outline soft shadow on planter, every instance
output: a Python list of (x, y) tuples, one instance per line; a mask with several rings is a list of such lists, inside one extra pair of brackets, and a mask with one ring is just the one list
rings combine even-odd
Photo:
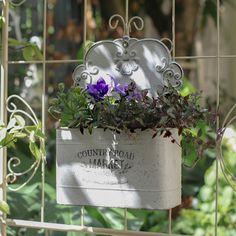
[[(174, 143), (172, 143), (170, 138), (165, 138), (158, 136), (151, 138), (153, 134), (151, 130), (147, 130), (134, 133), (126, 133), (118, 134), (109, 130), (98, 129), (94, 129), (92, 135), (88, 133), (83, 134), (77, 129), (62, 128), (57, 130), (57, 202), (61, 204), (98, 206), (130, 208), (165, 209), (173, 208), (181, 203), (181, 147)], [(177, 130), (173, 129), (171, 132), (177, 143), (181, 143)]]

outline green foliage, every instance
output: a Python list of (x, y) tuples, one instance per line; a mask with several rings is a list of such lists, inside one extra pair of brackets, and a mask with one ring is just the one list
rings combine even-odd
[(41, 125), (40, 121), (39, 124), (31, 126), (27, 126), (26, 127), (24, 118), (22, 116), (14, 114), (11, 118), (8, 123), (8, 125), (1, 124), (0, 127), (0, 148), (7, 147), (14, 147), (18, 139), (24, 139), (28, 141), (30, 150), (32, 155), (38, 160), (43, 156), (45, 156), (45, 150), (43, 144), (44, 137), (45, 137), (41, 130)]
[[(44, 139), (45, 137), (41, 130), (41, 123), (31, 126), (26, 126), (24, 118), (20, 115), (14, 114), (10, 119), (7, 125), (1, 124), (0, 127), (0, 148), (7, 147), (15, 147), (15, 143), (19, 140), (23, 139), (27, 141), (28, 141), (31, 154), (35, 157), (35, 159), (39, 161), (40, 159), (46, 155), (44, 145)], [(4, 201), (0, 203), (0, 210), (7, 214), (10, 212), (9, 207), (6, 202), (5, 203)]]
[(73, 87), (69, 92), (65, 93), (63, 84), (60, 84), (58, 88), (59, 88), (57, 96), (57, 98), (51, 101), (51, 107), (49, 108), (49, 112), (54, 118), (59, 119), (60, 119), (60, 124), (63, 128), (64, 126), (68, 127), (71, 127), (76, 128), (81, 127), (82, 132), (83, 128), (87, 128), (91, 122), (92, 120), (92, 112), (90, 108), (89, 107), (88, 99), (88, 95), (85, 90), (79, 87)]
[[(204, 178), (204, 185), (200, 189), (198, 196), (196, 196), (195, 203), (193, 206), (193, 209), (183, 209), (174, 224), (173, 231), (177, 233), (189, 234), (196, 236), (209, 236), (214, 235), (214, 228), (215, 224), (214, 220), (215, 214), (215, 191), (214, 187), (216, 183), (216, 162), (214, 161), (212, 165), (208, 169), (205, 173)], [(218, 231), (219, 235), (226, 236), (232, 236), (236, 234), (235, 223), (236, 225), (236, 194), (226, 181), (222, 172), (219, 172), (219, 179), (218, 210)], [(225, 137), (223, 144), (225, 164), (227, 168), (231, 170), (234, 175), (236, 174), (235, 168), (236, 166), (236, 157), (234, 143), (232, 146), (232, 139)], [(236, 135), (235, 128), (234, 130), (234, 135)]]
[(152, 130), (165, 128), (163, 129), (175, 128), (179, 129), (179, 133), (182, 134), (184, 128), (188, 128), (195, 125), (197, 121), (204, 119), (204, 115), (207, 111), (201, 108), (198, 101), (200, 97), (196, 94), (190, 94), (183, 96), (173, 87), (166, 88), (158, 98), (149, 98), (147, 90), (139, 91), (140, 96), (137, 98), (129, 98), (136, 88), (131, 83), (125, 96), (115, 97), (106, 96), (103, 100), (96, 101), (88, 94), (87, 90), (80, 87), (73, 87), (67, 92), (64, 91), (64, 86), (60, 84), (57, 98), (52, 101), (49, 111), (56, 119), (60, 120), (60, 125), (72, 128), (77, 128), (83, 126), (83, 128), (87, 128), (90, 126), (97, 128), (108, 128), (119, 131), (120, 130), (128, 130), (132, 131), (136, 129), (143, 129), (151, 128)]
[(201, 25), (202, 23), (202, 27), (206, 27), (207, 22), (208, 18), (208, 17), (212, 18), (216, 26), (217, 24), (217, 2), (213, 0), (204, 0), (203, 5), (202, 20)]
[(13, 49), (21, 50), (24, 60), (28, 61), (37, 60), (42, 60), (43, 58), (42, 52), (40, 50), (36, 44), (27, 42), (22, 42), (12, 38), (8, 38), (9, 48), (15, 48)]
[(77, 53), (77, 59), (83, 61), (84, 57), (85, 51), (89, 50), (89, 49), (93, 44), (93, 42), (89, 40), (87, 40), (84, 46), (84, 43), (82, 44)]
[(10, 209), (8, 205), (5, 201), (0, 201), (0, 211), (1, 211), (7, 214), (10, 214)]
[[(205, 28), (207, 24), (208, 19), (211, 18), (214, 22), (215, 26), (217, 26), (217, 1), (213, 0), (203, 0), (202, 3), (202, 13), (201, 24), (203, 28)], [(236, 5), (234, 0), (219, 0), (221, 6), (227, 3), (230, 6), (235, 8)]]
[[(19, 191), (17, 192), (8, 192), (8, 200), (11, 204), (11, 213), (15, 218), (39, 221), (40, 219), (40, 209), (41, 189), (40, 176), (38, 175), (34, 184), (28, 185)], [(81, 207), (77, 206), (64, 206), (56, 203), (56, 198), (55, 183), (45, 183), (45, 222), (70, 224), (75, 225), (81, 225)], [(152, 231), (162, 230), (163, 232), (167, 231), (167, 213), (164, 211), (155, 211), (140, 209), (139, 210), (133, 209), (129, 209), (127, 212), (127, 218), (128, 228), (132, 230), (140, 231)], [(119, 208), (89, 207), (85, 207), (84, 214), (85, 225), (88, 226), (110, 228), (122, 230), (124, 227), (124, 209)], [(23, 231), (25, 236), (38, 235), (45, 235), (45, 231), (32, 229), (12, 228), (10, 235), (16, 235)], [(59, 232), (47, 231), (48, 235), (55, 236), (75, 236), (79, 233), (69, 232)], [(54, 174), (53, 172), (46, 172), (47, 181), (51, 181)], [(14, 184), (10, 187), (16, 188), (20, 185)], [(82, 236), (89, 234), (82, 234), (78, 234)]]
[(188, 79), (184, 78), (183, 81), (183, 82), (180, 92), (181, 96), (185, 96), (196, 93), (196, 89), (195, 88)]

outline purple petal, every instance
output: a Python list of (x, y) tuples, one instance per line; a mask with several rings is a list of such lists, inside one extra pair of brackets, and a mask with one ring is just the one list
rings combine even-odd
[(103, 78), (99, 78), (97, 82), (95, 83), (97, 84), (88, 84), (87, 87), (88, 93), (95, 98), (96, 101), (100, 99), (101, 100), (103, 100), (105, 95), (108, 93), (109, 87), (106, 83), (104, 79)]
[(97, 85), (99, 86), (102, 85), (100, 86), (105, 85), (106, 85), (106, 84), (105, 80), (101, 77), (97, 80)]
[(88, 93), (91, 95), (99, 93), (98, 92), (94, 85), (90, 84), (88, 84), (87, 87)]
[(123, 85), (117, 84), (119, 85), (115, 86), (115, 91), (119, 93), (121, 95), (125, 96), (128, 90), (128, 85), (127, 84)]

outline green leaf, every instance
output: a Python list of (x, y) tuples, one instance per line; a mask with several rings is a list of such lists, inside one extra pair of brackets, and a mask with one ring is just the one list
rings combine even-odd
[(10, 214), (10, 209), (8, 205), (5, 201), (0, 201), (0, 211), (4, 212), (2, 213)]
[(45, 137), (45, 136), (41, 129), (41, 124), (37, 125), (36, 127), (36, 125), (26, 126), (25, 129), (28, 133), (30, 133), (31, 136), (32, 134), (33, 140), (30, 141), (34, 142), (32, 141), (35, 140), (35, 136), (39, 138), (44, 139)]
[(62, 93), (64, 91), (65, 87), (63, 83), (59, 83), (58, 86), (59, 93), (60, 91)]
[(37, 60), (42, 60), (43, 58), (42, 52), (40, 50), (36, 44), (34, 45), (32, 45), (32, 47), (34, 51), (34, 56), (35, 54), (34, 59)]
[(18, 132), (14, 134), (14, 137), (17, 138), (23, 138), (27, 137), (27, 134), (19, 132)]
[(229, 186), (225, 186), (227, 187), (224, 187), (222, 194), (223, 202), (222, 202), (224, 207), (229, 207), (232, 202), (233, 198), (233, 189)]
[(201, 189), (200, 193), (200, 197), (203, 202), (209, 201), (212, 200), (213, 193), (212, 188), (207, 186), (203, 186)]
[(13, 134), (7, 134), (4, 139), (0, 142), (0, 147), (6, 146), (7, 147), (13, 146), (14, 145), (14, 141), (17, 139), (15, 139)]
[(24, 127), (25, 125), (25, 121), (23, 117), (19, 115), (14, 115), (14, 119), (15, 118), (17, 123), (21, 126)]
[(21, 132), (23, 128), (22, 126), (16, 126), (10, 130), (9, 133), (10, 134), (15, 134)]
[(15, 126), (16, 122), (16, 119), (15, 118), (11, 118), (9, 122), (8, 121), (7, 130), (11, 129)]
[(31, 131), (36, 131), (37, 130), (37, 126), (33, 125), (31, 126), (25, 126), (25, 130), (29, 133), (33, 132)]
[(37, 145), (36, 143), (32, 142), (30, 142), (29, 147), (31, 152), (36, 159), (36, 160), (40, 160), (41, 158), (41, 154), (40, 150)]
[(13, 38), (9, 38), (8, 41), (9, 46), (22, 46), (23, 43)]
[(211, 187), (212, 186), (214, 185), (216, 180), (215, 179), (215, 161), (211, 168), (208, 169), (205, 174), (205, 177), (204, 177), (206, 185)]
[(41, 130), (42, 129), (37, 128), (34, 132), (34, 135), (39, 138), (44, 139), (45, 137), (45, 136)]
[(35, 131), (31, 131), (30, 134), (29, 138), (30, 142), (35, 143), (36, 139), (35, 138)]
[(35, 51), (34, 53), (33, 47), (28, 45), (29, 46), (26, 46), (23, 50), (23, 56), (26, 61), (30, 61), (34, 59)]
[(0, 131), (0, 142), (1, 142), (6, 138), (7, 132), (7, 128), (1, 128)]
[(111, 226), (111, 225), (109, 221), (100, 210), (101, 209), (89, 207), (87, 207), (85, 208), (89, 215), (93, 217), (101, 223), (103, 227), (107, 227), (110, 228)]
[(91, 135), (93, 130), (93, 126), (91, 125), (88, 126), (89, 134)]

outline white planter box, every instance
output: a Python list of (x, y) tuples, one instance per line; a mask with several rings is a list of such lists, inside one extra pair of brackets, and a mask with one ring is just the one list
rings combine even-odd
[[(61, 204), (98, 206), (130, 208), (167, 209), (177, 206), (181, 203), (181, 148), (176, 144), (171, 143), (170, 139), (157, 136), (152, 140), (152, 131), (147, 130), (132, 135), (124, 134), (117, 134), (108, 130), (94, 129), (92, 135), (87, 133), (83, 135), (76, 129), (57, 129), (57, 202)], [(173, 135), (179, 143), (180, 141), (176, 130), (172, 130)]]

